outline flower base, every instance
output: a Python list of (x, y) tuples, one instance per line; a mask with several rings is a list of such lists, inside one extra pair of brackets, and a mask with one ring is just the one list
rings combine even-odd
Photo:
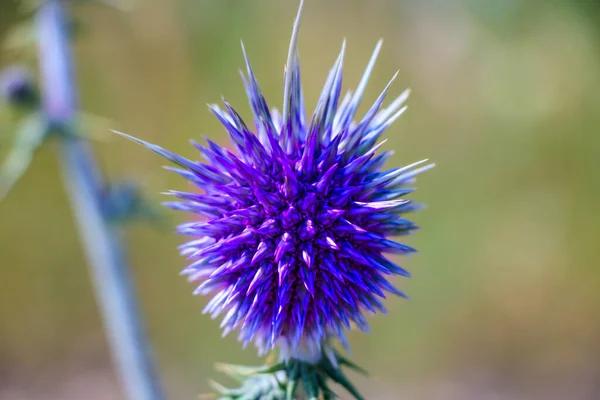
[(211, 397), (223, 400), (295, 400), (300, 399), (300, 386), (308, 400), (329, 400), (338, 397), (329, 386), (330, 381), (336, 383), (345, 389), (357, 400), (364, 400), (364, 398), (349, 380), (341, 369), (345, 366), (367, 375), (366, 371), (356, 365), (335, 351), (323, 353), (321, 360), (314, 364), (294, 359), (284, 361), (271, 365), (252, 367), (224, 364), (218, 365), (218, 369), (226, 373), (239, 382), (240, 386), (234, 389), (227, 388), (215, 382), (211, 383), (216, 392)]

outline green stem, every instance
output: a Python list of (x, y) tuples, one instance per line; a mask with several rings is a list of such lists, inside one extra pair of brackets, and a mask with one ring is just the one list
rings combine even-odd
[[(163, 396), (161, 387), (157, 378), (135, 299), (133, 285), (122, 246), (120, 233), (110, 226), (103, 215), (98, 195), (104, 184), (102, 175), (87, 144), (74, 136), (65, 134), (60, 143), (61, 159), (65, 181), (93, 277), (93, 284), (117, 370), (126, 393), (126, 398), (132, 400), (161, 400)], [(42, 76), (42, 107), (49, 125), (55, 129), (76, 130), (77, 99), (67, 24), (68, 17), (65, 3), (58, 0), (45, 0), (39, 9), (37, 17), (40, 68)]]

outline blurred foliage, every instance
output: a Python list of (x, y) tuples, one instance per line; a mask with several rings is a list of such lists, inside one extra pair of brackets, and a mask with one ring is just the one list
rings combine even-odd
[[(600, 253), (597, 242), (600, 235), (600, 134), (600, 45), (600, 8), (593, 1), (455, 0), (307, 0), (300, 42), (307, 106), (312, 108), (343, 37), (349, 39), (345, 75), (349, 87), (355, 84), (375, 42), (382, 36), (386, 41), (368, 95), (374, 97), (397, 68), (402, 71), (395, 90), (412, 87), (409, 111), (389, 130), (387, 148), (396, 150), (394, 165), (431, 157), (439, 166), (422, 177), (415, 197), (429, 208), (415, 217), (422, 229), (410, 240), (422, 253), (405, 261), (415, 278), (399, 283), (413, 300), (388, 299), (389, 315), (372, 318), (372, 334), (350, 334), (354, 360), (373, 373), (374, 378), (355, 378), (366, 398), (451, 399), (595, 399), (600, 397)], [(83, 109), (119, 122), (119, 129), (194, 158), (188, 139), (206, 136), (220, 144), (227, 144), (226, 134), (204, 106), (225, 97), (240, 110), (246, 102), (237, 70), (243, 63), (238, 39), (243, 39), (268, 102), (279, 105), (282, 97), (282, 71), (296, 2), (269, 0), (139, 0), (128, 14), (87, 4), (76, 6), (76, 18), (85, 23), (85, 34), (75, 42)], [(98, 399), (116, 398), (107, 350), (86, 271), (52, 147), (40, 150), (28, 172), (0, 208), (0, 399), (40, 398), (79, 399), (92, 388)], [(256, 363), (253, 349), (242, 351), (232, 336), (221, 340), (218, 324), (199, 313), (206, 300), (191, 296), (191, 287), (177, 274), (184, 264), (175, 247), (183, 238), (136, 226), (128, 230), (131, 259), (156, 352), (172, 398), (191, 398), (205, 390), (215, 362)], [(155, 203), (164, 200), (153, 193), (180, 188), (185, 183), (160, 168), (161, 159), (116, 138), (97, 147), (110, 176), (135, 176), (150, 183), (146, 189)], [(0, 4), (0, 38), (18, 21), (15, 0)], [(0, 52), (2, 65), (19, 61), (13, 51)], [(0, 116), (0, 133), (10, 124)]]

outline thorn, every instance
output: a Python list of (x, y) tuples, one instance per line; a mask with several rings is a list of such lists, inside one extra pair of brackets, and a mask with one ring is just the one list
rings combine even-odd
[(297, 45), (299, 30), (304, 2), (304, 0), (300, 0), (300, 3), (296, 18), (294, 22), (288, 55), (284, 86), (284, 99), (282, 111), (282, 120), (284, 125), (288, 119), (290, 111), (288, 99), (293, 95), (290, 93), (292, 81), (294, 63), (296, 59)]

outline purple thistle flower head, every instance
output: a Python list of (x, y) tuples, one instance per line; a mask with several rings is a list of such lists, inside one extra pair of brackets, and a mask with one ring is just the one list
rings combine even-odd
[(385, 129), (404, 112), (408, 91), (404, 92), (386, 107), (382, 106), (391, 81), (361, 120), (353, 122), (382, 42), (377, 45), (356, 91), (347, 93), (340, 102), (344, 45), (329, 74), (315, 111), (309, 121), (305, 116), (296, 43), (302, 6), (302, 1), (293, 31), (285, 75), (283, 110), (281, 114), (267, 106), (245, 52), (246, 76), (242, 75), (254, 118), (255, 132), (226, 101), (223, 109), (213, 104), (209, 107), (226, 129), (237, 150), (237, 155), (210, 141), (205, 146), (192, 142), (205, 158), (205, 163), (193, 162), (151, 144), (133, 138), (181, 167), (171, 169), (202, 189), (204, 193), (169, 192), (181, 201), (166, 203), (169, 207), (203, 216), (206, 221), (181, 224), (178, 232), (195, 237), (180, 250), (192, 262), (183, 272), (192, 282), (201, 281), (194, 293), (213, 296), (204, 310), (214, 317), (224, 315), (221, 325), (225, 334), (237, 329), (242, 343), (254, 342), (262, 354), (278, 345), (283, 357), (315, 361), (320, 357), (323, 344), (336, 337), (346, 344), (344, 332), (353, 323), (363, 330), (369, 329), (363, 311), (385, 311), (380, 299), (388, 292), (405, 296), (386, 279), (393, 275), (409, 276), (408, 272), (386, 258), (384, 254), (408, 254), (416, 250), (388, 238), (408, 234), (417, 227), (401, 216), (420, 207), (403, 197), (412, 192), (406, 185), (413, 183), (416, 175), (433, 165), (420, 166), (423, 161), (408, 166), (386, 170), (380, 169), (392, 152), (379, 152), (376, 143)]

